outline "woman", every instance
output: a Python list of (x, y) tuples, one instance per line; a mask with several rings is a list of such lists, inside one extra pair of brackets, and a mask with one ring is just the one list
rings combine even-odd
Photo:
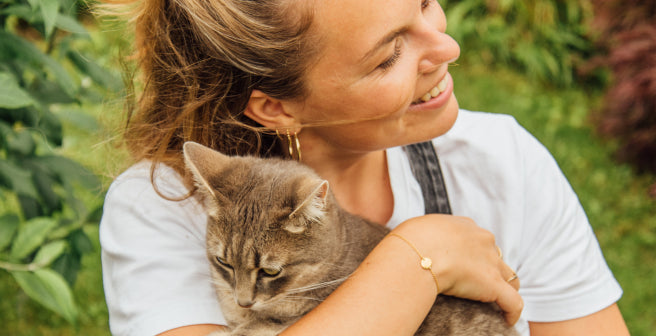
[[(548, 152), (509, 117), (460, 111), (447, 65), (459, 56), (459, 45), (445, 34), (446, 20), (440, 5), (432, 0), (311, 0), (236, 1), (232, 0), (147, 0), (136, 10), (137, 50), (145, 85), (138, 112), (132, 116), (126, 134), (127, 145), (139, 163), (120, 176), (108, 191), (101, 229), (104, 281), (112, 332), (118, 335), (204, 335), (224, 324), (208, 280), (209, 266), (204, 256), (205, 215), (193, 197), (177, 202), (191, 190), (189, 178), (184, 171), (180, 152), (183, 141), (193, 140), (229, 154), (283, 156), (291, 144), (292, 154), (329, 181), (339, 203), (348, 211), (388, 226), (435, 262), (432, 269), (442, 294), (498, 303), (510, 323), (525, 335), (628, 335), (616, 302), (622, 292), (607, 267), (578, 201)], [(287, 335), (412, 335), (438, 295), (433, 276), (418, 266), (416, 253), (401, 239), (385, 238), (355, 272), (359, 275), (345, 281), (328, 299), (282, 334)], [(407, 158), (399, 146), (431, 139), (440, 158), (454, 215), (424, 215), (422, 194), (409, 169)]]

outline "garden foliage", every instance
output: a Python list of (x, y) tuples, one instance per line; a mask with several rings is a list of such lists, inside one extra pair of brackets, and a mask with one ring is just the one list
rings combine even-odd
[(86, 224), (98, 222), (101, 207), (87, 205), (78, 194), (85, 190), (94, 190), (99, 196), (102, 191), (98, 178), (76, 162), (57, 153), (64, 140), (62, 118), (76, 118), (65, 114), (67, 106), (75, 105), (98, 96), (91, 87), (105, 87), (118, 90), (122, 83), (76, 49), (76, 42), (90, 38), (88, 32), (77, 18), (81, 4), (74, 0), (0, 0), (0, 272), (8, 271), (28, 296), (72, 323), (76, 321), (77, 309), (71, 289), (81, 264), (81, 257), (92, 249), (92, 243), (83, 229)]
[(589, 23), (592, 13), (589, 0), (572, 1), (542, 0), (444, 0), (439, 1), (445, 9), (448, 20), (448, 33), (459, 42), (464, 53), (469, 56), (478, 55), (475, 61), (490, 65), (499, 64), (508, 64), (531, 79), (564, 87), (568, 87), (575, 83), (577, 69), (592, 52), (593, 45), (588, 37)]

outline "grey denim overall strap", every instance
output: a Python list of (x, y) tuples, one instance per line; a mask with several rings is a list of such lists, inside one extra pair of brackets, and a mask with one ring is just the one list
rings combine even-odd
[(445, 214), (452, 214), (447, 192), (440, 166), (438, 157), (431, 141), (419, 143), (403, 146), (408, 156), (412, 172), (421, 187), (424, 200), (426, 214), (438, 213)]

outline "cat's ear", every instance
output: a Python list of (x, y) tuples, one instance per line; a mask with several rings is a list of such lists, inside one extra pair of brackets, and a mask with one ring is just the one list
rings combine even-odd
[[(231, 159), (230, 157), (203, 145), (193, 142), (185, 142), (183, 146), (183, 153), (185, 162), (187, 169), (192, 173), (196, 185), (200, 191), (218, 202), (218, 206), (226, 205), (227, 199), (217, 190), (210, 184), (210, 176), (215, 176), (221, 172)], [(214, 213), (217, 209), (211, 209), (210, 213)]]
[(306, 198), (302, 200), (289, 216), (288, 220), (285, 224), (284, 229), (292, 233), (301, 233), (305, 231), (310, 223), (319, 221), (324, 217), (327, 203), (328, 190), (329, 186), (328, 181), (324, 180), (319, 182), (319, 183)]

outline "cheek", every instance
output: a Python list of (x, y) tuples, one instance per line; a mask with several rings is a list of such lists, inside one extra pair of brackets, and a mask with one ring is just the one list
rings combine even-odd
[(398, 64), (399, 66), (383, 76), (345, 88), (324, 88), (321, 94), (315, 94), (301, 105), (296, 115), (300, 116), (302, 124), (325, 123), (340, 121), (358, 121), (382, 119), (401, 117), (413, 99), (415, 93), (416, 75), (416, 67), (412, 67), (408, 64)]
[(362, 88), (355, 92), (359, 92), (359, 105), (355, 105), (364, 113), (363, 117), (384, 118), (388, 116), (392, 117), (396, 115), (400, 116), (407, 108), (412, 100), (415, 90), (415, 78), (410, 75), (415, 74), (410, 67), (399, 64), (398, 69), (394, 69), (394, 73), (387, 74), (377, 82)]

